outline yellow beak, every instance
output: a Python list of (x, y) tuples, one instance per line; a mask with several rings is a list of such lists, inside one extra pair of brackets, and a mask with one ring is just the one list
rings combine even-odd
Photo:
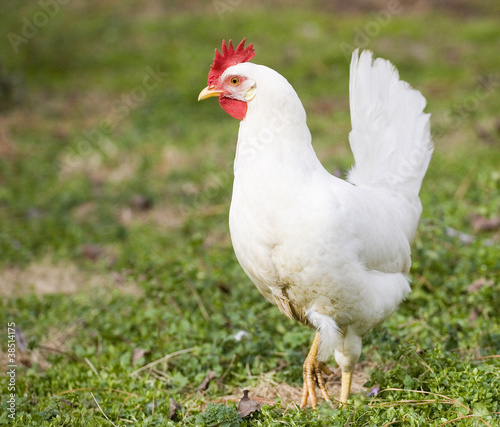
[(200, 93), (198, 97), (198, 101), (211, 97), (219, 96), (220, 94), (224, 93), (224, 91), (215, 89), (215, 86), (207, 86), (207, 87), (203, 89)]

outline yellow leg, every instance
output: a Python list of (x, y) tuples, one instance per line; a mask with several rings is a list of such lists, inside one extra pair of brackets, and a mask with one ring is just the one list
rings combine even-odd
[(341, 382), (341, 389), (340, 402), (342, 405), (346, 405), (349, 395), (351, 386), (352, 376), (352, 372), (346, 372), (342, 371)]
[(322, 375), (323, 372), (328, 375), (332, 373), (327, 367), (317, 360), (317, 356), (320, 340), (320, 336), (318, 332), (316, 332), (311, 348), (305, 360), (303, 367), (303, 394), (301, 404), (301, 408), (304, 408), (307, 404), (308, 396), (312, 407), (315, 408), (317, 403), (316, 391), (315, 388), (317, 382), (324, 400), (330, 401)]

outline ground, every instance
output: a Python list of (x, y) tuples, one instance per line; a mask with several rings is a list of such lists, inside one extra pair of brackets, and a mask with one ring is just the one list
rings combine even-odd
[[(495, 2), (385, 1), (335, 2), (275, 2), (249, 5), (239, 1), (149, 3), (140, 6), (131, 1), (106, 0), (86, 2), (15, 2), (2, 8), (0, 52), (0, 294), (2, 298), (0, 354), (1, 423), (19, 426), (184, 425), (328, 425), (493, 426), (499, 424), (500, 286), (500, 106), (499, 5)], [(205, 84), (214, 49), (224, 38), (239, 41), (244, 37), (255, 44), (255, 62), (268, 65), (287, 77), (303, 100), (318, 157), (332, 173), (345, 174), (352, 163), (347, 137), (350, 127), (348, 96), (348, 69), (352, 48), (368, 48), (397, 65), (401, 76), (427, 97), (436, 150), (421, 192), (424, 212), (413, 246), (412, 293), (393, 317), (365, 337), (362, 357), (356, 369), (350, 405), (344, 409), (322, 403), (316, 411), (297, 409), (302, 379), (301, 367), (314, 333), (289, 320), (264, 301), (241, 270), (232, 251), (227, 224), (237, 123), (212, 102), (197, 103), (196, 97)], [(235, 410), (244, 389), (263, 407), (242, 421)], [(338, 373), (332, 360), (333, 375), (326, 381), (333, 398), (338, 397)], [(170, 413), (175, 401), (181, 405), (175, 417)], [(211, 382), (199, 387), (210, 372)]]

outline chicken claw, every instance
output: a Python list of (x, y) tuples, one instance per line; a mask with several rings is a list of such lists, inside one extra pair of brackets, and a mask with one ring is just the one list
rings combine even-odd
[(303, 408), (307, 405), (308, 396), (309, 397), (313, 410), (316, 406), (317, 400), (315, 387), (317, 382), (323, 398), (326, 401), (331, 401), (326, 390), (325, 383), (322, 374), (330, 375), (332, 373), (330, 369), (321, 362), (317, 360), (317, 356), (320, 337), (319, 333), (316, 333), (309, 353), (304, 362), (303, 369), (303, 395), (300, 407)]

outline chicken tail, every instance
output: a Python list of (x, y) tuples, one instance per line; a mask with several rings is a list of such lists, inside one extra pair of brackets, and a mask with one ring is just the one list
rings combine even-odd
[(317, 357), (319, 361), (325, 362), (333, 355), (335, 351), (343, 343), (343, 335), (341, 329), (331, 317), (319, 313), (310, 308), (306, 313), (306, 316), (311, 324), (319, 333), (321, 338)]
[(351, 148), (354, 155), (355, 164), (348, 174), (348, 181), (356, 185), (364, 185), (381, 187), (391, 190), (412, 200), (417, 197), (433, 151), (433, 146), (430, 133), (430, 115), (423, 112), (426, 102), (422, 94), (400, 79), (397, 69), (388, 61), (380, 58), (373, 60), (372, 52), (364, 50), (361, 54), (357, 50), (353, 53), (350, 69), (350, 105), (352, 128), (349, 138)]

